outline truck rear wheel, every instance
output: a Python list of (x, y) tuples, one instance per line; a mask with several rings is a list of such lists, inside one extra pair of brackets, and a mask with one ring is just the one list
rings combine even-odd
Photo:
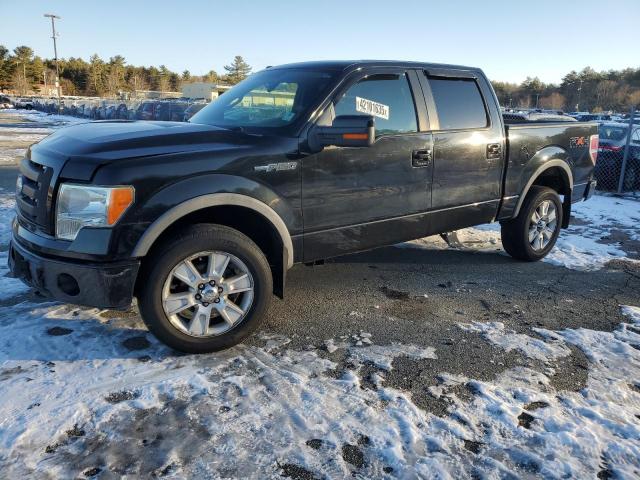
[(152, 333), (164, 343), (177, 350), (189, 353), (205, 353), (225, 349), (237, 344), (257, 328), (268, 308), (272, 291), (272, 278), (269, 264), (263, 253), (251, 239), (236, 230), (220, 225), (194, 225), (158, 248), (148, 260), (149, 268), (143, 272), (144, 277), (140, 279), (139, 307), (144, 321)]
[(526, 261), (537, 261), (545, 257), (554, 246), (558, 237), (562, 223), (563, 210), (561, 200), (557, 192), (550, 188), (539, 186), (533, 186), (524, 201), (518, 216), (514, 219), (502, 223), (501, 228), (502, 243), (505, 251), (514, 258)]

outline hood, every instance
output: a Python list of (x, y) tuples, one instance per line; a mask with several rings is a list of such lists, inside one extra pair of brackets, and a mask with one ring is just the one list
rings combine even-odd
[(199, 151), (255, 144), (256, 140), (255, 136), (208, 125), (176, 122), (116, 121), (100, 121), (80, 124), (60, 129), (33, 146), (33, 150), (41, 149), (69, 158), (78, 157), (85, 159), (108, 160), (194, 151)]

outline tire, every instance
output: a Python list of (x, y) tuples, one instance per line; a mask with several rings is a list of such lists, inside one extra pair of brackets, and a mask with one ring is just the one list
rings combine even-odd
[[(502, 243), (506, 252), (515, 259), (526, 261), (538, 261), (545, 257), (555, 245), (562, 225), (563, 217), (562, 202), (557, 192), (550, 188), (539, 186), (533, 186), (527, 195), (517, 217), (501, 224), (501, 231)], [(539, 222), (534, 223), (534, 212), (539, 215), (539, 208), (543, 208), (543, 204), (548, 206), (549, 213), (553, 205), (555, 216), (555, 222), (541, 218)], [(530, 235), (535, 238), (530, 241)]]
[[(268, 308), (273, 290), (271, 270), (264, 254), (251, 239), (238, 231), (225, 226), (200, 224), (191, 227), (160, 245), (146, 260), (139, 280), (138, 303), (143, 320), (149, 329), (160, 341), (177, 350), (188, 353), (206, 353), (226, 349), (239, 343), (258, 328)], [(175, 314), (170, 314), (175, 307), (184, 309)], [(213, 264), (214, 275), (206, 273)], [(200, 278), (196, 277), (191, 267), (195, 267)], [(239, 317), (238, 309), (245, 312), (243, 316)], [(184, 281), (186, 271), (189, 283)], [(237, 289), (242, 293), (229, 293)], [(229, 259), (224, 263), (225, 256)]]

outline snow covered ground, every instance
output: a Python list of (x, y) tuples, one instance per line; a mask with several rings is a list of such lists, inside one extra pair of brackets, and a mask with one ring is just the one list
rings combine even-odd
[[(441, 371), (440, 382), (419, 395), (447, 400), (447, 415), (437, 416), (422, 409), (417, 395), (385, 383), (403, 359), (433, 362), (448, 346), (415, 341), (377, 343), (371, 332), (359, 331), (295, 349), (288, 337), (264, 331), (258, 342), (213, 355), (192, 356), (173, 353), (149, 335), (135, 311), (124, 314), (50, 303), (31, 294), (18, 282), (4, 275), (13, 204), (9, 191), (0, 194), (0, 323), (0, 477), (7, 478), (327, 478), (595, 478), (640, 478), (640, 292), (637, 304), (619, 306), (626, 320), (611, 331), (570, 328), (514, 331), (495, 318), (488, 321), (468, 315), (453, 328), (478, 336), (501, 351), (514, 352), (530, 360), (487, 381)], [(639, 202), (598, 196), (576, 208), (577, 225), (564, 232), (549, 261), (564, 268), (586, 270), (604, 268), (607, 261), (629, 256), (627, 245), (638, 240)], [(578, 348), (588, 359), (586, 386), (578, 391), (560, 391), (551, 382), (560, 362)], [(500, 250), (499, 234), (490, 226), (462, 231), (463, 249), (483, 252)], [(448, 248), (442, 240), (432, 238), (405, 244), (403, 248)]]
[(47, 114), (36, 111), (31, 111), (6, 109), (0, 111), (2, 115), (2, 120), (7, 119), (12, 119), (11, 123), (3, 124), (0, 128), (0, 166), (15, 164), (16, 160), (24, 155), (28, 146), (40, 140), (61, 126), (78, 123), (86, 122), (88, 120), (62, 115), (57, 115)]
[[(628, 252), (622, 249), (617, 241), (611, 239), (613, 233), (633, 242), (640, 242), (640, 203), (635, 200), (611, 196), (595, 195), (587, 202), (581, 202), (573, 205), (572, 213), (573, 219), (570, 228), (562, 231), (555, 247), (543, 261), (573, 269), (584, 270), (600, 269), (611, 260), (629, 257)], [(499, 222), (465, 229), (456, 232), (463, 243), (461, 249), (482, 252), (498, 252), (507, 255), (502, 249)], [(449, 247), (439, 236), (433, 236), (399, 245), (400, 247), (411, 248), (444, 249)], [(640, 258), (640, 252), (634, 250), (634, 257)]]

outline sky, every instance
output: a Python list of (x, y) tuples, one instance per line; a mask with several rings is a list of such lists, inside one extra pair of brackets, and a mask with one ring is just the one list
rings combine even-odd
[(330, 59), (397, 59), (479, 66), (494, 80), (520, 82), (528, 76), (537, 76), (545, 82), (559, 82), (567, 72), (590, 66), (598, 70), (640, 68), (640, 0), (537, 0), (533, 1), (501, 0), (386, 0), (298, 0), (266, 1), (232, 0), (220, 1), (190, 0), (174, 1), (0, 0), (0, 44), (12, 49), (19, 45), (29, 45), (41, 57), (53, 57), (50, 23), (43, 13), (55, 13), (63, 18), (57, 23), (59, 56), (88, 58), (95, 52), (105, 59), (120, 54), (132, 65), (165, 65), (172, 70), (200, 75), (213, 69), (219, 72), (237, 55), (242, 55), (256, 71), (266, 66), (298, 61)]

